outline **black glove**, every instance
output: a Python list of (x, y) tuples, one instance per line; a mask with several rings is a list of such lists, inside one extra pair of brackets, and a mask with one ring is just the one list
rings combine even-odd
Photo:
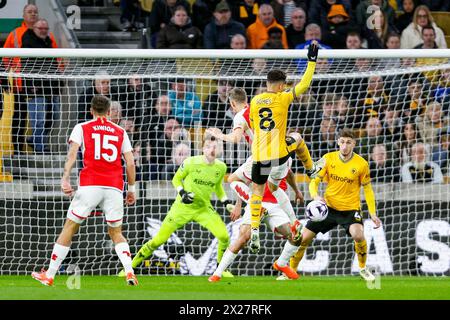
[(234, 210), (235, 206), (231, 200), (226, 200), (221, 203), (225, 206), (225, 207), (228, 212), (232, 212)]
[(316, 62), (317, 60), (317, 59), (319, 48), (315, 41), (311, 42), (308, 48), (308, 54), (307, 52), (308, 61), (312, 62)]
[(195, 194), (191, 192), (187, 192), (183, 189), (182, 188), (179, 192), (179, 195), (180, 193), (182, 203), (187, 204), (192, 204), (194, 199), (194, 196)]

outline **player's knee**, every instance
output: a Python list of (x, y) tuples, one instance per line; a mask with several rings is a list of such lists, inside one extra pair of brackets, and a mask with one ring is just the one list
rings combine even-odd
[(356, 232), (358, 233), (355, 233), (353, 237), (354, 241), (359, 242), (361, 242), (365, 240), (364, 235), (364, 233), (360, 232)]

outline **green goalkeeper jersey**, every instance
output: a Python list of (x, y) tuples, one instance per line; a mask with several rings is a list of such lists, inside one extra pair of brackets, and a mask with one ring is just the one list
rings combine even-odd
[[(197, 209), (203, 207), (211, 206), (211, 197), (213, 192), (215, 192), (219, 200), (225, 200), (227, 197), (223, 185), (223, 181), (227, 168), (225, 163), (217, 159), (213, 163), (208, 164), (204, 156), (200, 155), (186, 158), (176, 173), (172, 181), (173, 185), (177, 188), (181, 186), (185, 191), (194, 193), (195, 194), (193, 203), (186, 205), (193, 209)], [(180, 195), (178, 195), (175, 202), (177, 204), (182, 204)]]

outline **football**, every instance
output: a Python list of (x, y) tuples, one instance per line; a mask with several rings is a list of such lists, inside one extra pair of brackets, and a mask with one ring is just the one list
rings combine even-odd
[(307, 205), (305, 213), (306, 213), (306, 217), (310, 220), (315, 222), (322, 221), (327, 218), (328, 212), (328, 208), (326, 204), (324, 202), (320, 201), (313, 200)]

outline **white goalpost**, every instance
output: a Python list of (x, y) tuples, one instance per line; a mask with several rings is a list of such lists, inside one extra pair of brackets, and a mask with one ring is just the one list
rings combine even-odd
[[(112, 120), (124, 127), (132, 140), (138, 173), (138, 202), (125, 210), (124, 232), (133, 254), (157, 232), (176, 195), (170, 180), (184, 157), (200, 154), (205, 128), (218, 127), (224, 132), (231, 132), (233, 114), (227, 101), (227, 92), (234, 87), (244, 87), (249, 100), (264, 89), (268, 70), (281, 69), (288, 74), (288, 87), (300, 80), (306, 65), (306, 50), (210, 50), (0, 49), (1, 114), (0, 123), (0, 275), (28, 274), (47, 264), (55, 240), (62, 227), (70, 201), (59, 189), (67, 149), (67, 139), (75, 123), (89, 119), (89, 104), (94, 94), (104, 94), (112, 100)], [(369, 161), (379, 216), (383, 223), (382, 228), (374, 229), (363, 200), (365, 233), (369, 250), (368, 264), (383, 274), (436, 276), (450, 274), (450, 114), (450, 50), (436, 49), (400, 50), (320, 50), (316, 70), (310, 89), (289, 107), (288, 130), (300, 132), (309, 146), (314, 161), (326, 153), (336, 150), (336, 133), (343, 128), (351, 128), (357, 136), (356, 152)], [(208, 275), (215, 270), (217, 239), (194, 222), (177, 231), (136, 272), (141, 274), (162, 275)], [(60, 271), (64, 274), (71, 265), (77, 266), (83, 274), (115, 275), (120, 267), (101, 212), (96, 210), (81, 228)], [(299, 267), (299, 273), (323, 275), (351, 275), (359, 271), (351, 239), (340, 227), (317, 237), (307, 251)], [(271, 264), (281, 251), (283, 243), (266, 228), (261, 228), (261, 252), (256, 255), (244, 249), (230, 269), (236, 275), (274, 275)], [(222, 160), (227, 163), (229, 175), (246, 161), (250, 151), (246, 141), (237, 144), (225, 143)], [(304, 208), (310, 199), (307, 178), (300, 163), (293, 161), (297, 181), (305, 197), (305, 204), (294, 207), (298, 219), (304, 219)], [(232, 241), (237, 237), (240, 223), (233, 222), (218, 203), (217, 209), (227, 225)], [(80, 160), (72, 173), (72, 184), (76, 186), (78, 170), (82, 164)], [(229, 199), (237, 198), (226, 183)]]

